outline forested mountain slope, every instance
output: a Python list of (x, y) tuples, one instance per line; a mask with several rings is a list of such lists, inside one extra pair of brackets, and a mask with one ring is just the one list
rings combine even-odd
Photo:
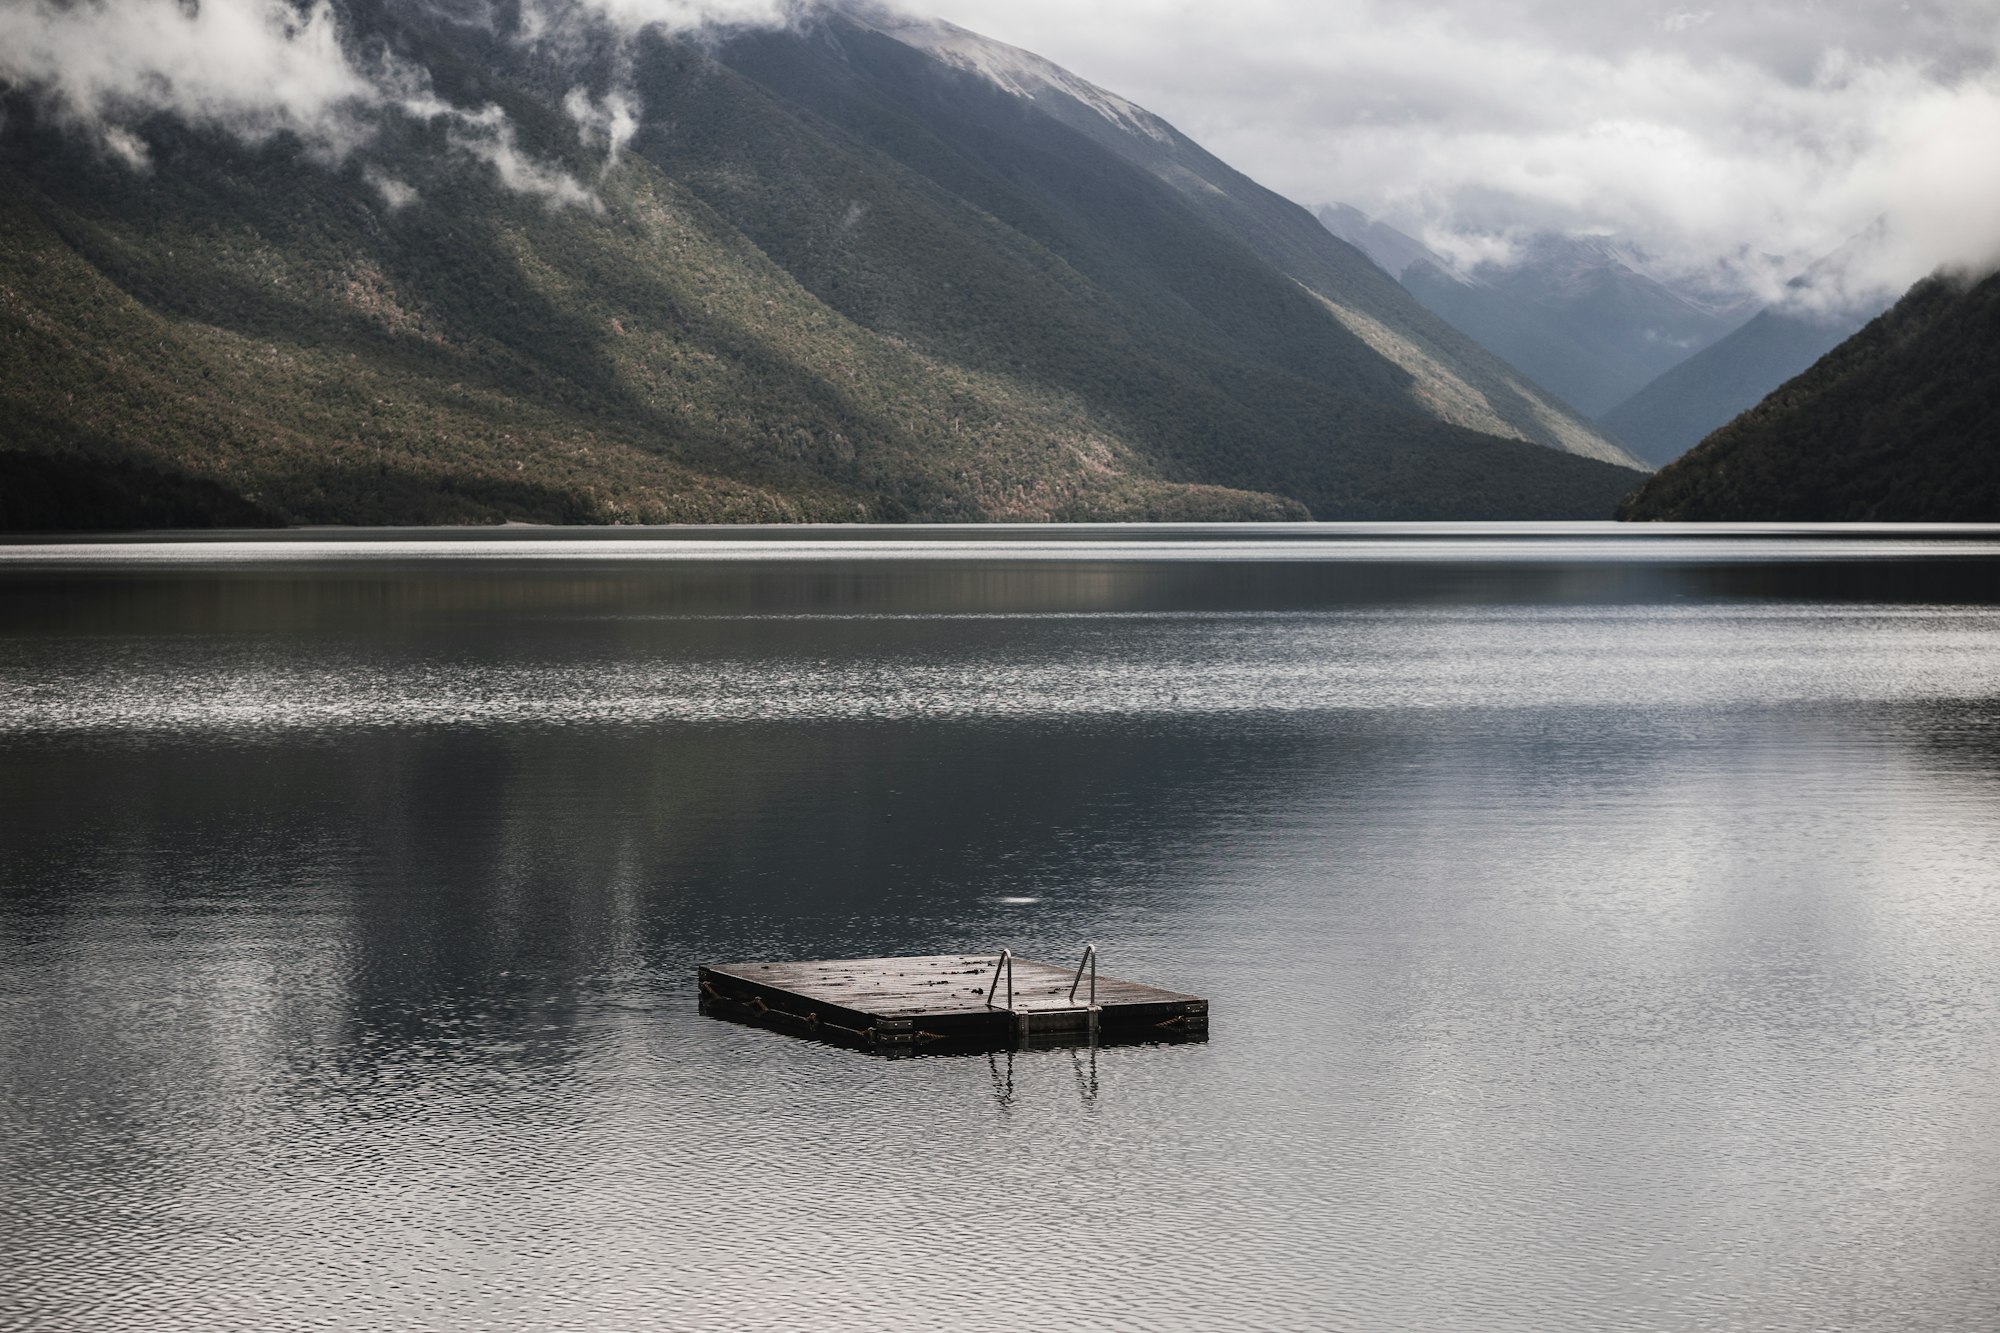
[(2000, 275), (1975, 282), (1939, 275), (1917, 285), (1891, 309), (1649, 481), (1620, 509), (1623, 518), (1722, 521), (2000, 521)]
[[(1606, 513), (1634, 473), (1520, 438), (1477, 366), (1415, 376), (1382, 346), (1431, 339), (1363, 289), (1279, 268), (1251, 239), (1038, 106), (835, 11), (721, 42), (586, 28), (555, 45), (398, 6), (353, 0), (338, 11), (348, 41), (369, 41), (424, 71), (437, 104), (474, 111), (386, 110), (365, 144), (331, 162), (282, 133), (253, 142), (157, 114), (136, 128), (150, 166), (138, 171), (47, 116), (31, 87), (8, 91), (0, 145), (0, 448), (166, 469), (290, 521), (381, 522), (1357, 517), (1542, 517)], [(578, 108), (628, 94), (642, 111), (622, 154), (579, 130)], [(1605, 453), (1581, 425), (1555, 409), (1540, 438)], [(1490, 406), (1440, 390), (1455, 377)]]
[[(1306, 209), (1268, 190), (1216, 158), (1161, 118), (1034, 55), (947, 24), (889, 17), (859, 5), (829, 28), (848, 67), (906, 107), (929, 109), (947, 101), (964, 108), (954, 121), (984, 120), (993, 126), (980, 156), (1018, 177), (1025, 162), (1059, 160), (1077, 170), (1102, 175), (1103, 164), (994, 94), (1023, 103), (1170, 188), (1176, 203), (1309, 293), (1368, 347), (1407, 373), (1388, 405), (1418, 408), (1453, 424), (1533, 440), (1567, 451), (1627, 464), (1631, 457), (1571, 410), (1423, 306), (1352, 246), (1333, 236)], [(1138, 225), (1143, 195), (1128, 184), (1119, 196), (1103, 198), (1093, 229), (1116, 232)], [(940, 80), (929, 64), (875, 58), (881, 36), (924, 54), (959, 77)], [(1311, 347), (1317, 335), (1280, 327), (1259, 336)], [(1166, 248), (1157, 253), (1157, 274), (1171, 280), (1181, 253)], [(1235, 292), (1234, 275), (1224, 268), (1217, 292)], [(1328, 361), (1307, 363), (1323, 374)]]

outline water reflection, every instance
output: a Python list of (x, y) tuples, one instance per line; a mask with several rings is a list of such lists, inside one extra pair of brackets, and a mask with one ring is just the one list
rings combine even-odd
[[(934, 570), (784, 571), (160, 571), (128, 585), (65, 574), (0, 580), (0, 1206), (0, 1325), (153, 1329), (339, 1327), (915, 1328), (972, 1324), (1034, 1297), (1082, 1328), (1973, 1328), (2000, 1304), (1990, 1248), (2000, 1206), (2000, 625), (1991, 595), (1946, 597), (1957, 575), (1921, 561), (1845, 571), (1774, 594), (1750, 568), (1414, 570), (1349, 596), (1348, 571), (1184, 566)], [(696, 1016), (694, 966), (717, 958), (877, 956), (997, 948), (1056, 955), (1099, 939), (1106, 968), (1212, 997), (1210, 1042), (886, 1062)], [(977, 1222), (994, 1244), (927, 1247), (912, 1283), (910, 1237), (959, 1236)], [(755, 617), (713, 615), (749, 578), (773, 600)]]

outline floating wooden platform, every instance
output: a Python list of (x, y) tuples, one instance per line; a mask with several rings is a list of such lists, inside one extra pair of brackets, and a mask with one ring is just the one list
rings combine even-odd
[(1048, 1042), (1204, 1039), (1209, 1009), (1205, 999), (1130, 981), (1095, 976), (1092, 1003), (1093, 959), (1085, 970), (989, 953), (853, 960), (743, 963), (705, 966), (699, 972), (702, 1013), (893, 1054), (958, 1048), (979, 1049)]

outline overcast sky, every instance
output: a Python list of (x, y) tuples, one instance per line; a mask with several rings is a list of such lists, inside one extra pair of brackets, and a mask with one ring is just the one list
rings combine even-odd
[(1234, 165), (1300, 203), (1346, 202), (1442, 242), (1455, 233), (1529, 226), (1610, 231), (1689, 263), (1742, 246), (1802, 258), (1824, 254), (1886, 214), (1902, 237), (1890, 264), (1920, 271), (1944, 260), (1979, 261), (2000, 253), (2000, 0), (1738, 0), (1730, 5), (1619, 0), (902, 0), (967, 27), (1032, 50), (1159, 113)]

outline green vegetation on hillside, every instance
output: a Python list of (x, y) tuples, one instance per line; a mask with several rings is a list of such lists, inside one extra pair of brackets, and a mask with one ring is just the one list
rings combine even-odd
[(1897, 305), (1649, 481), (1620, 507), (1620, 518), (1641, 520), (1730, 521), (2000, 521), (2000, 275), (1971, 284), (1940, 275), (1918, 284)]
[(283, 520), (329, 523), (625, 522), (1540, 517), (1604, 514), (1631, 483), (1630, 471), (1445, 424), (1409, 407), (1410, 376), (1362, 343), (1310, 295), (1136, 171), (1051, 121), (1064, 167), (1053, 176), (1024, 169), (1021, 143), (948, 106), (931, 122), (876, 94), (878, 120), (836, 125), (690, 45), (652, 36), (627, 55), (647, 108), (646, 128), (614, 168), (581, 142), (560, 101), (577, 80), (606, 79), (606, 52), (548, 52), (359, 0), (344, 11), (422, 64), (457, 105), (502, 105), (523, 153), (587, 187), (594, 206), (559, 206), (502, 188), (491, 167), (450, 147), (448, 126), (390, 116), (376, 139), (337, 167), (313, 160), (282, 134), (254, 148), (159, 117), (141, 127), (155, 166), (142, 174), (106, 158), (9, 95), (0, 141), (0, 447), (60, 458), (123, 461), (210, 483)]
[(814, 301), (735, 233), (641, 162), (600, 183), (605, 213), (555, 209), (492, 188), (472, 165), (426, 177), (421, 203), (391, 211), (350, 171), (332, 174), (275, 145), (258, 153), (194, 141), (149, 178), (42, 139), (37, 170), (0, 166), (0, 338), (10, 352), (0, 370), (8, 446), (158, 462), (214, 481), (291, 518), (311, 522), (666, 521), (1303, 516), (1281, 499), (1163, 483), (1133, 464), (1130, 448), (1070, 403), (930, 359), (857, 328)]

